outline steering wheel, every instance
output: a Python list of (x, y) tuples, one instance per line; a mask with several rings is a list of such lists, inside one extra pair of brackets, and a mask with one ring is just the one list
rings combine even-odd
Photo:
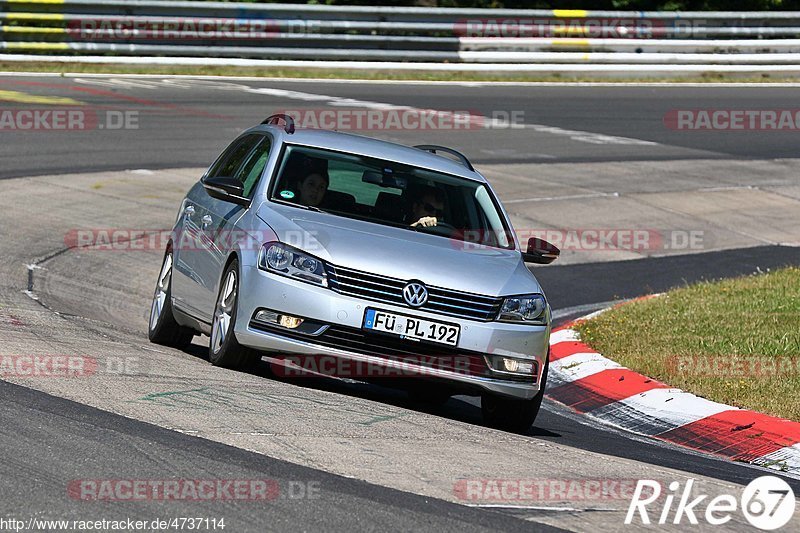
[(436, 233), (440, 234), (444, 236), (451, 236), (457, 232), (457, 230), (454, 225), (442, 221), (438, 221), (436, 226), (417, 226), (413, 227), (416, 231), (420, 231), (432, 233)]
[(441, 221), (437, 221), (437, 225), (433, 227), (444, 227), (453, 231), (456, 231), (456, 227), (451, 224), (447, 222)]

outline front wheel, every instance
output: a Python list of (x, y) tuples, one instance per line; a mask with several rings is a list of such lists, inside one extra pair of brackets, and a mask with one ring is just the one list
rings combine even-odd
[(179, 325), (174, 318), (171, 299), (171, 278), (173, 266), (173, 255), (171, 251), (167, 251), (164, 257), (162, 268), (158, 277), (151, 307), (148, 335), (150, 341), (154, 343), (179, 348), (184, 348), (189, 345), (195, 333), (193, 330)]
[(228, 368), (241, 369), (247, 366), (256, 359), (254, 351), (239, 344), (233, 332), (237, 314), (238, 304), (239, 270), (238, 261), (234, 260), (227, 268), (222, 278), (213, 318), (211, 340), (209, 346), (209, 360), (213, 365)]
[(484, 423), (491, 427), (517, 433), (526, 433), (533, 424), (540, 410), (544, 395), (549, 367), (549, 354), (543, 370), (540, 390), (533, 398), (526, 400), (520, 400), (487, 393), (482, 394), (481, 406)]

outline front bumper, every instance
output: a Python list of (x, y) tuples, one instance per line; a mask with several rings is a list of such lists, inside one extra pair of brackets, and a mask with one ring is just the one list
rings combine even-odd
[[(255, 311), (266, 308), (354, 331), (361, 329), (366, 307), (404, 314), (409, 314), (436, 321), (460, 324), (461, 333), (455, 353), (499, 355), (534, 361), (537, 367), (537, 375), (528, 377), (502, 375), (487, 368), (483, 375), (439, 368), (417, 366), (420, 375), (439, 380), (443, 380), (465, 390), (484, 391), (521, 399), (530, 399), (538, 393), (547, 356), (550, 330), (549, 326), (534, 326), (460, 319), (420, 310), (343, 295), (326, 288), (319, 287), (266, 272), (254, 267), (244, 266), (241, 275), (237, 319), (234, 330), (238, 341), (243, 345), (267, 352), (286, 354), (326, 355), (374, 365), (390, 365), (394, 364), (380, 353), (375, 354), (322, 342), (322, 337), (290, 335), (283, 331), (267, 330), (250, 324)], [(404, 369), (414, 372), (415, 366), (406, 360), (403, 364)], [(438, 352), (438, 347), (434, 346), (430, 350)]]

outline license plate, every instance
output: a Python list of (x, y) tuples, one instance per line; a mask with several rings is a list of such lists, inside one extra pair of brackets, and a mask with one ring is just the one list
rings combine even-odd
[(453, 346), (457, 346), (461, 326), (455, 324), (451, 324), (428, 320), (400, 314), (382, 311), (368, 308), (365, 313), (363, 328), (377, 332), (395, 335), (413, 341), (425, 341)]

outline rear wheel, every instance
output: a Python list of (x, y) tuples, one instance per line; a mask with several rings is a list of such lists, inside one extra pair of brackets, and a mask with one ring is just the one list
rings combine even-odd
[(172, 310), (171, 295), (171, 279), (173, 263), (173, 255), (171, 251), (167, 251), (164, 257), (162, 268), (158, 277), (151, 307), (148, 336), (151, 342), (172, 347), (181, 348), (188, 346), (195, 334), (193, 330), (179, 325), (175, 320)]
[(539, 412), (544, 395), (549, 365), (549, 354), (543, 370), (540, 390), (533, 398), (526, 400), (515, 399), (487, 393), (482, 394), (481, 405), (484, 423), (495, 428), (518, 433), (526, 433), (533, 424)]
[(234, 330), (238, 306), (238, 297), (239, 277), (238, 260), (233, 260), (223, 274), (213, 318), (211, 338), (209, 346), (209, 359), (213, 365), (235, 369), (240, 369), (244, 368), (256, 360), (256, 352), (239, 344), (235, 337)]

